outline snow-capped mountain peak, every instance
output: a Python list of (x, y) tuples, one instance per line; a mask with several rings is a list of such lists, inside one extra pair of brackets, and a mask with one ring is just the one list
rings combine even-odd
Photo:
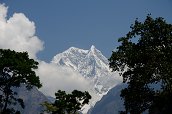
[(97, 100), (98, 100), (104, 95), (113, 87), (118, 84), (122, 81), (120, 77), (114, 75), (118, 75), (111, 72), (111, 71), (109, 68), (108, 60), (93, 44), (89, 50), (87, 50), (81, 49), (73, 47), (72, 47), (65, 51), (55, 56), (54, 57), (51, 62), (57, 65), (70, 67), (71, 68), (75, 71), (81, 74), (81, 76), (85, 77), (90, 83), (90, 86), (92, 86), (92, 89), (97, 96), (94, 98), (92, 99), (96, 99), (93, 104), (92, 107)]
[(94, 53), (97, 49), (96, 49), (94, 45), (92, 45), (90, 49), (90, 52)]
[[(75, 70), (79, 71), (82, 75), (87, 76), (92, 76), (84, 71), (89, 71), (94, 69), (93, 66), (96, 67), (98, 67), (100, 69), (104, 69), (108, 71), (109, 70), (108, 61), (106, 57), (104, 57), (102, 53), (97, 49), (96, 49), (94, 45), (93, 44), (89, 50), (85, 50), (73, 47), (70, 48), (62, 53), (58, 54), (53, 58), (52, 63), (54, 63), (60, 65), (65, 65), (71, 67)], [(93, 67), (90, 69), (88, 68)]]
[[(106, 58), (93, 44), (89, 50), (86, 50), (73, 47), (72, 47), (62, 53), (58, 54), (53, 58), (52, 63), (54, 63), (58, 65), (64, 65), (70, 67), (81, 74), (83, 76), (88, 79), (91, 78), (96, 87), (98, 92), (102, 93), (102, 90), (107, 91), (111, 86), (116, 85), (117, 81), (118, 83), (120, 79), (116, 77), (114, 77), (114, 73), (113, 73), (110, 71), (107, 58)], [(101, 87), (101, 91), (100, 89)]]

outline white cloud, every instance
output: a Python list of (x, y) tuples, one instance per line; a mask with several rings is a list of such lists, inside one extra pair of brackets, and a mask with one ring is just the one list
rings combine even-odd
[(8, 7), (5, 7), (4, 4), (0, 4), (0, 21), (5, 21), (7, 14)]
[(67, 67), (58, 66), (52, 63), (46, 63), (42, 61), (43, 62), (40, 62), (37, 72), (37, 73), (40, 77), (40, 81), (42, 82), (43, 86), (40, 90), (42, 91), (47, 95), (53, 96), (55, 95), (53, 94), (59, 90), (63, 90), (67, 92), (70, 92), (74, 90), (75, 89), (82, 91), (90, 91), (90, 89), (89, 82), (83, 77), (78, 73), (75, 72), (71, 69)]
[(43, 50), (43, 42), (36, 36), (35, 35), (35, 26), (34, 22), (30, 21), (23, 13), (14, 13), (13, 16), (8, 19), (6, 17), (8, 9), (8, 8), (3, 5), (5, 4), (0, 4), (0, 48), (7, 49), (9, 49), (22, 52), (23, 51), (27, 51), (29, 54), (31, 58), (36, 58), (36, 54), (40, 51)]

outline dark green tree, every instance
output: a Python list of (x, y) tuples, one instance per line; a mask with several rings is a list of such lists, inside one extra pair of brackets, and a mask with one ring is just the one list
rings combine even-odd
[(80, 92), (82, 91), (75, 90), (70, 94), (68, 94), (64, 91), (59, 90), (56, 94), (55, 92), (56, 100), (53, 104), (45, 102), (43, 105), (48, 109), (45, 111), (50, 112), (52, 112), (52, 114), (78, 114), (78, 110), (80, 110), (84, 105), (89, 103), (89, 101), (91, 98), (90, 94), (89, 93), (85, 91), (86, 92)]
[(37, 76), (36, 75), (34, 69), (37, 69), (38, 62), (34, 61), (33, 59), (29, 59), (27, 52), (17, 52), (9, 50), (4, 49), (0, 49), (0, 113), (3, 114), (7, 114), (18, 113), (20, 112), (12, 108), (12, 105), (14, 105), (17, 103), (19, 103), (20, 104), (22, 108), (24, 108), (24, 104), (23, 100), (15, 96), (18, 94), (13, 90), (15, 87), (19, 87), (22, 85), (20, 84), (25, 85), (28, 90), (35, 86), (39, 88), (42, 86), (40, 83), (39, 77)]
[(131, 27), (131, 31), (127, 33), (125, 37), (119, 38), (118, 42), (122, 42), (113, 53), (109, 59), (110, 68), (114, 71), (119, 71), (121, 76), (123, 77), (123, 82), (128, 84), (128, 87), (121, 91), (121, 96), (124, 100), (124, 103), (126, 111), (122, 113), (138, 114), (148, 110), (150, 114), (171, 114), (172, 112), (172, 108), (171, 110), (172, 104), (172, 24), (167, 24), (165, 20), (161, 17), (153, 19), (149, 14), (144, 21), (145, 22), (141, 22), (136, 19), (134, 24)]

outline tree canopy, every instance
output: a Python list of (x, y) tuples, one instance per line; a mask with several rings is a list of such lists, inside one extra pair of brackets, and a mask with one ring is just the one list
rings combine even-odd
[(157, 114), (167, 114), (172, 113), (172, 109), (170, 109), (172, 106), (172, 25), (167, 23), (162, 17), (155, 18), (155, 19), (148, 15), (143, 23), (136, 19), (134, 24), (130, 26), (131, 30), (126, 35), (118, 40), (121, 44), (117, 48), (114, 52), (113, 50), (111, 57), (109, 59), (109, 64), (113, 71), (119, 71), (121, 76), (123, 77), (123, 82), (128, 83), (128, 87), (121, 91), (121, 95), (123, 98), (126, 111), (123, 113), (127, 113), (138, 114), (143, 112), (146, 110), (153, 114), (157, 111)]
[(76, 90), (72, 91), (72, 93), (70, 94), (68, 94), (64, 91), (59, 90), (56, 94), (55, 92), (56, 99), (54, 103), (51, 103), (45, 102), (43, 105), (48, 109), (45, 111), (50, 112), (53, 114), (78, 114), (78, 112), (84, 105), (89, 103), (89, 101), (91, 98), (90, 94), (87, 91), (83, 92)]
[(38, 75), (37, 77), (34, 69), (37, 69), (38, 62), (34, 61), (33, 59), (29, 59), (27, 52), (17, 52), (9, 50), (4, 49), (0, 49), (0, 113), (5, 114), (9, 114), (17, 112), (12, 108), (10, 108), (10, 105), (15, 105), (17, 101), (24, 109), (24, 104), (22, 99), (16, 97), (17, 93), (14, 91), (13, 90), (14, 87), (20, 87), (22, 83), (24, 85), (25, 85), (27, 89), (31, 89), (34, 85), (35, 86), (39, 88), (43, 85), (41, 85)]

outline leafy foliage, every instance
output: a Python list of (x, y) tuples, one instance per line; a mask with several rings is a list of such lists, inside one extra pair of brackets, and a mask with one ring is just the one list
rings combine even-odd
[(6, 113), (10, 114), (11, 113), (19, 112), (20, 111), (16, 111), (12, 108), (8, 108), (11, 106), (9, 105), (14, 105), (18, 102), (21, 106), (23, 109), (24, 107), (24, 103), (22, 99), (18, 98), (16, 98), (17, 93), (14, 91), (13, 90), (14, 87), (20, 87), (21, 84), (24, 84), (28, 90), (32, 88), (32, 86), (35, 86), (39, 88), (41, 87), (40, 81), (38, 76), (36, 76), (34, 69), (37, 69), (38, 62), (34, 61), (33, 59), (29, 59), (27, 52), (17, 52), (9, 50), (6, 50), (0, 49), (0, 113), (6, 114)]
[[(121, 91), (121, 95), (124, 99), (124, 103), (126, 111), (131, 113), (136, 114), (140, 113), (148, 109), (150, 113), (159, 112), (158, 114), (166, 112), (168, 110), (171, 114), (170, 106), (172, 106), (172, 101), (170, 101), (172, 96), (172, 24), (167, 24), (165, 20), (161, 17), (154, 19), (149, 14), (144, 22), (140, 22), (136, 18), (134, 25), (131, 26), (131, 31), (127, 33), (125, 37), (120, 38), (118, 40), (121, 44), (112, 54), (109, 60), (110, 62), (110, 67), (115, 71), (119, 71), (121, 76), (123, 77), (123, 82), (128, 83), (128, 87)], [(157, 101), (163, 101), (161, 104)], [(155, 86), (160, 88), (154, 88)]]
[(70, 94), (66, 94), (66, 92), (64, 91), (59, 90), (56, 94), (55, 92), (56, 100), (55, 102), (51, 104), (52, 103), (47, 103), (47, 102), (43, 104), (47, 109), (46, 111), (48, 112), (52, 112), (52, 114), (78, 114), (78, 112), (77, 111), (81, 109), (84, 105), (89, 103), (89, 101), (91, 98), (90, 94), (89, 93), (85, 91), (86, 92), (80, 92), (82, 91), (75, 90)]

